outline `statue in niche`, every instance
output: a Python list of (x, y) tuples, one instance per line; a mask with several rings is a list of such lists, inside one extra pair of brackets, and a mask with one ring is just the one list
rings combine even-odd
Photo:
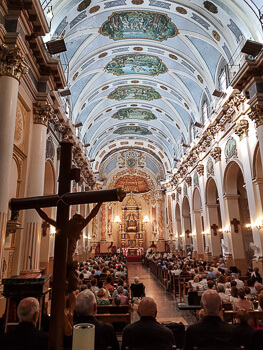
[(131, 213), (127, 215), (127, 232), (137, 232), (137, 218), (135, 214), (133, 213)]

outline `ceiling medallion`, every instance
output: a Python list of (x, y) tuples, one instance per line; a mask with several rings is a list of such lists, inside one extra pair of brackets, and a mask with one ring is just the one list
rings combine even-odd
[(110, 112), (111, 111), (112, 111), (111, 107), (110, 109), (106, 110), (106, 113)]
[(169, 57), (175, 60), (178, 60), (178, 57), (172, 54), (169, 54)]
[(86, 103), (84, 103), (81, 108), (82, 111), (86, 106)]
[(109, 53), (106, 52), (102, 53), (97, 57), (102, 58), (103, 58), (107, 56), (108, 54)]
[(184, 8), (180, 7), (176, 7), (176, 11), (180, 13), (181, 14), (187, 14), (187, 12)]
[(120, 75), (131, 74), (141, 74), (155, 76), (167, 72), (167, 68), (160, 58), (156, 56), (149, 55), (143, 54), (126, 54), (124, 55), (120, 55), (115, 57), (106, 65), (105, 70), (109, 73), (120, 76)]
[(132, 0), (132, 4), (136, 5), (140, 5), (144, 3), (144, 1), (142, 0)]
[(209, 1), (205, 1), (204, 3), (204, 7), (209, 11), (215, 14), (217, 14), (218, 13), (218, 9), (213, 3)]
[(141, 47), (134, 47), (133, 50), (136, 51), (143, 51), (143, 48)]
[(129, 11), (125, 11), (115, 12), (110, 16), (109, 16), (107, 21), (105, 21), (99, 30), (99, 33), (110, 38), (114, 40), (133, 39), (147, 39), (159, 41), (167, 40), (167, 39), (178, 35), (178, 30), (176, 26), (172, 23), (170, 18), (165, 14), (156, 12), (144, 11), (135, 11), (131, 10)]
[(75, 81), (75, 80), (78, 76), (78, 74), (80, 73), (76, 72), (73, 77), (73, 81)]
[(168, 89), (164, 86), (160, 86), (160, 88), (164, 89), (162, 90), (166, 90)]
[(102, 88), (102, 92), (103, 91), (109, 88), (109, 86), (105, 86)]
[(197, 77), (200, 82), (203, 83), (203, 79), (199, 74)]
[(189, 110), (189, 106), (185, 103), (184, 102), (184, 106)]
[(220, 35), (218, 33), (218, 31), (217, 33), (214, 29), (212, 33), (214, 38), (218, 41), (220, 41)]
[(132, 80), (131, 83), (136, 84), (140, 83), (139, 82), (138, 80)]
[(97, 5), (97, 6), (92, 7), (89, 11), (90, 14), (92, 14), (98, 11), (99, 11), (100, 7), (100, 6)]

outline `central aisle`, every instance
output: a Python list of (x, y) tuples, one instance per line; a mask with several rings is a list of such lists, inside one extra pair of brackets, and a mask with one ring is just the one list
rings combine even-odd
[[(165, 289), (150, 272), (149, 270), (140, 263), (128, 262), (129, 284), (133, 283), (134, 277), (139, 276), (140, 280), (145, 286), (146, 296), (154, 299), (157, 305), (157, 320), (160, 322), (181, 322), (188, 325), (195, 323), (195, 319), (193, 315), (191, 315), (189, 311), (181, 311), (177, 309), (176, 305), (176, 301), (172, 294), (166, 291)], [(132, 314), (132, 322), (138, 321), (138, 316), (135, 310)]]

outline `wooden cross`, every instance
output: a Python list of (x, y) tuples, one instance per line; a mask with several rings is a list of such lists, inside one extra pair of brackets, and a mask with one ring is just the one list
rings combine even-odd
[(232, 225), (234, 225), (234, 232), (237, 233), (238, 233), (238, 226), (240, 223), (240, 222), (237, 218), (233, 218), (233, 220), (231, 222)]
[(211, 227), (211, 228), (213, 231), (214, 236), (217, 236), (217, 232), (218, 226), (215, 224), (214, 223)]
[(49, 331), (49, 341), (48, 350), (62, 350), (63, 346), (64, 318), (66, 272), (69, 234), (69, 213), (70, 205), (90, 203), (97, 203), (115, 201), (122, 201), (126, 195), (120, 188), (112, 190), (83, 192), (70, 193), (71, 181), (79, 177), (78, 169), (72, 169), (72, 148), (73, 144), (69, 142), (61, 142), (61, 152), (59, 176), (59, 187), (57, 195), (53, 195), (25, 198), (15, 198), (10, 200), (9, 206), (12, 212), (11, 218), (16, 219), (19, 214), (19, 210), (32, 209), (38, 209), (46, 207), (57, 207), (57, 215), (55, 224), (57, 231), (55, 238), (55, 246), (53, 272), (52, 298), (51, 307), (51, 315)]

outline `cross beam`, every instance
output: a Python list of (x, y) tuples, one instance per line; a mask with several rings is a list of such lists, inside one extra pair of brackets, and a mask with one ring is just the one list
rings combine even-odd
[(78, 204), (117, 201), (122, 201), (126, 195), (124, 191), (120, 189), (74, 193), (70, 193), (70, 184), (74, 177), (75, 169), (71, 169), (72, 161), (72, 143), (66, 142), (61, 142), (61, 153), (59, 177), (59, 186), (58, 195), (33, 197), (20, 199), (10, 199), (9, 206), (12, 211), (12, 217), (18, 217), (19, 210), (36, 209), (46, 207), (57, 207), (57, 215), (56, 220), (57, 232), (55, 236), (55, 244), (53, 274), (52, 298), (51, 307), (51, 317), (49, 331), (49, 350), (62, 350), (63, 346), (64, 316), (66, 274), (68, 239), (69, 206), (73, 204)]

